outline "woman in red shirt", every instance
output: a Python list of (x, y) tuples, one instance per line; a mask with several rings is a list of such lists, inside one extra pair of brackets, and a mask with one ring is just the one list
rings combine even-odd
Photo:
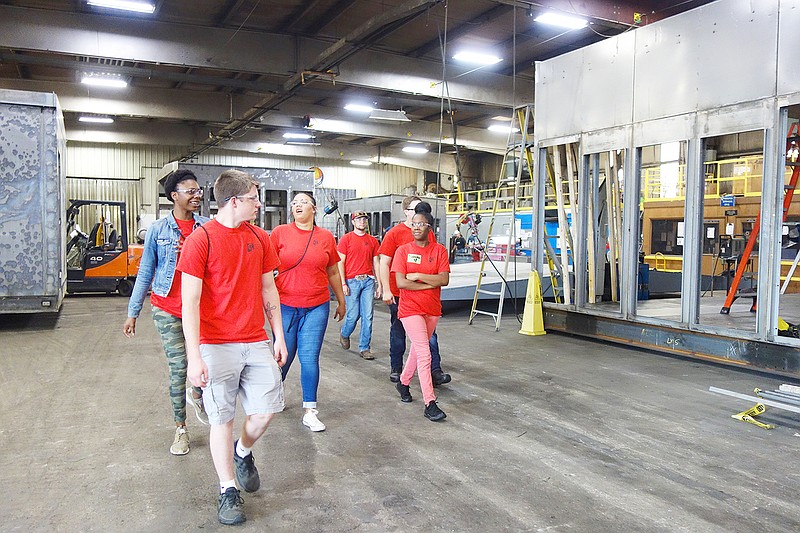
[(345, 315), (345, 301), (338, 267), (339, 257), (334, 236), (327, 230), (315, 225), (316, 201), (310, 193), (298, 193), (290, 204), (294, 222), (278, 226), (272, 231), (270, 238), (278, 253), (281, 262), (276, 283), (280, 297), (283, 326), (288, 355), (282, 371), (284, 381), (296, 354), (300, 362), (304, 413), (302, 423), (312, 431), (323, 431), (327, 428), (317, 417), (317, 393), (319, 381), (319, 357), (329, 316), (330, 300), (329, 286), (333, 289), (338, 305), (333, 318), (340, 322)]
[(447, 416), (436, 404), (431, 374), (431, 355), (429, 341), (442, 314), (441, 297), (441, 287), (448, 285), (450, 269), (447, 250), (442, 244), (428, 242), (428, 235), (434, 222), (431, 212), (419, 211), (414, 216), (411, 223), (411, 230), (415, 241), (398, 247), (390, 267), (395, 276), (400, 293), (398, 316), (411, 342), (411, 346), (408, 358), (396, 386), (402, 401), (407, 403), (413, 401), (408, 387), (416, 370), (418, 375), (425, 405), (424, 416), (433, 421), (441, 421)]

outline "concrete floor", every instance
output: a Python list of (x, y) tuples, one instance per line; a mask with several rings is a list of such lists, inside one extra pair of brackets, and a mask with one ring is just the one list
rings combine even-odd
[[(301, 425), (298, 369), (292, 369), (288, 383), (288, 405), (253, 451), (263, 479), (260, 492), (244, 495), (248, 521), (240, 531), (560, 531), (605, 532), (704, 531), (783, 532), (800, 530), (800, 477), (791, 458), (800, 440), (798, 416), (770, 408), (761, 418), (780, 425), (770, 432), (730, 418), (752, 404), (707, 392), (709, 385), (751, 394), (753, 388), (773, 389), (786, 379), (553, 334), (535, 338), (519, 335), (512, 315), (505, 317), (503, 330), (497, 334), (486, 316), (467, 327), (466, 311), (445, 316), (439, 329), (445, 367), (455, 378), (439, 391), (439, 403), (449, 416), (443, 424), (426, 421), (416, 379), (412, 384), (413, 404), (402, 404), (387, 377), (388, 313), (378, 304), (373, 349), (380, 357), (371, 363), (339, 348), (337, 327), (331, 323), (323, 350), (319, 413), (329, 431), (314, 435)], [(216, 521), (216, 481), (207, 447), (207, 432), (191, 417), (192, 452), (181, 458), (167, 453), (174, 433), (166, 389), (166, 364), (146, 305), (135, 340), (127, 340), (120, 332), (127, 300), (117, 297), (70, 297), (58, 318), (0, 318), (0, 477), (5, 492), (0, 505), (0, 531), (205, 531), (223, 529)]]

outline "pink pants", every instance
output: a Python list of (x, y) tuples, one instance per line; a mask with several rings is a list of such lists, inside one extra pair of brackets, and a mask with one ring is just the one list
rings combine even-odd
[(433, 385), (431, 375), (431, 356), (429, 342), (439, 320), (440, 316), (420, 315), (413, 315), (404, 318), (400, 318), (406, 333), (411, 342), (409, 355), (400, 377), (400, 382), (405, 385), (409, 385), (416, 369), (418, 375), (425, 405), (435, 400)]

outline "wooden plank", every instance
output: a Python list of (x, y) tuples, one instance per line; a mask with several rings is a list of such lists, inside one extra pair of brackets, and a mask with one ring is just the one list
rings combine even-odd
[(607, 241), (609, 246), (608, 259), (610, 266), (610, 274), (612, 301), (616, 302), (619, 301), (618, 294), (618, 278), (616, 265), (617, 249), (617, 240), (616, 236), (617, 230), (616, 210), (614, 208), (614, 191), (612, 171), (610, 165), (611, 152), (606, 157), (602, 159), (602, 166), (605, 176), (606, 208), (607, 208), (608, 230)]
[(561, 151), (561, 146), (555, 146), (553, 149), (553, 167), (556, 186), (555, 189), (559, 223), (558, 234), (560, 238), (561, 260), (562, 271), (564, 274), (562, 278), (563, 295), (565, 304), (572, 304), (571, 282), (569, 273), (568, 236), (570, 236), (569, 225), (566, 214), (562, 188)]

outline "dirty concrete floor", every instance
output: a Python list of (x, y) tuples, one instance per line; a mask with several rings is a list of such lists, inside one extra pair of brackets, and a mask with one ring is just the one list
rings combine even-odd
[[(800, 416), (770, 408), (761, 418), (779, 425), (770, 432), (730, 418), (752, 404), (707, 392), (709, 385), (751, 394), (753, 388), (772, 389), (787, 379), (555, 334), (538, 337), (519, 336), (512, 315), (506, 315), (502, 331), (496, 334), (487, 317), (468, 327), (465, 312), (446, 315), (438, 327), (444, 363), (454, 382), (439, 389), (439, 402), (449, 418), (438, 425), (425, 419), (417, 380), (412, 383), (413, 404), (402, 404), (388, 377), (388, 312), (378, 303), (373, 348), (379, 358), (367, 362), (339, 347), (337, 325), (330, 323), (321, 359), (320, 417), (329, 430), (314, 435), (302, 426), (298, 368), (293, 368), (287, 381), (287, 407), (253, 449), (262, 480), (260, 492), (244, 495), (248, 520), (239, 531), (554, 531), (609, 532), (702, 531), (783, 532), (800, 530), (800, 478), (792, 458), (800, 439)], [(126, 299), (94, 296), (68, 298), (59, 317), (0, 318), (0, 478), (5, 492), (0, 505), (0, 531), (211, 531), (227, 529), (216, 521), (216, 482), (208, 449), (207, 431), (190, 413), (191, 453), (181, 458), (167, 453), (174, 432), (167, 392), (166, 363), (146, 304), (135, 340), (122, 337)]]

